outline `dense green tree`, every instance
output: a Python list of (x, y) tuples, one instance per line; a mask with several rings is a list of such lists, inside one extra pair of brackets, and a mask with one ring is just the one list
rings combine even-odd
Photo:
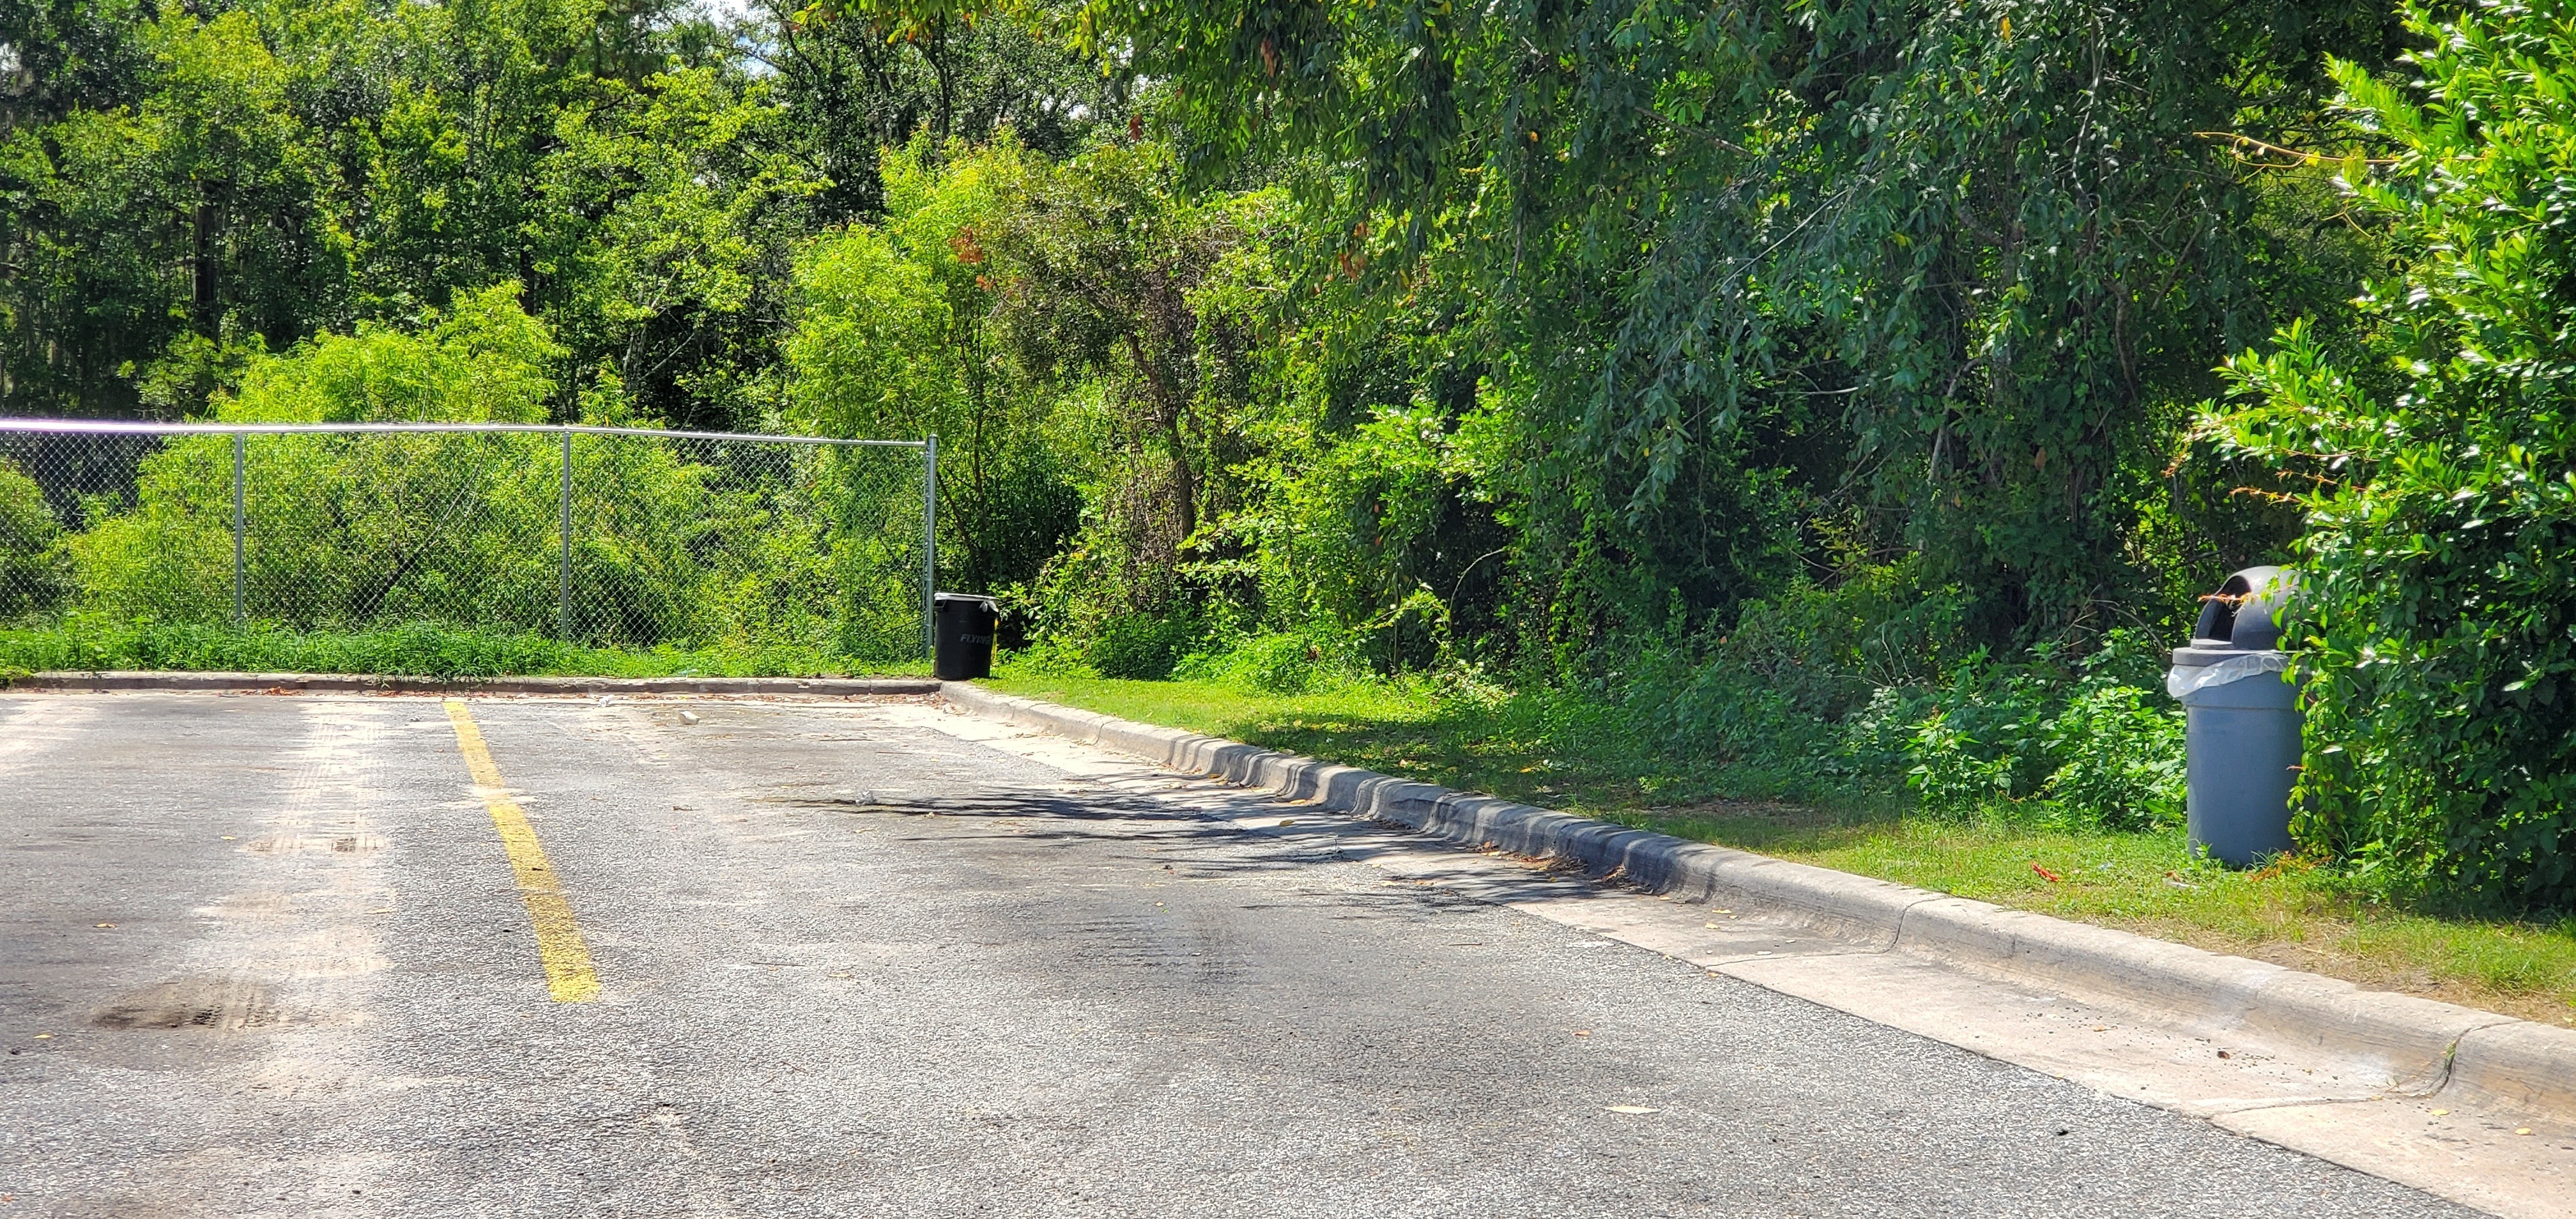
[(1243, 238), (1233, 208), (1189, 200), (1178, 192), (1166, 146), (1144, 143), (1104, 147), (1029, 181), (1005, 201), (1000, 224), (981, 239), (992, 251), (1003, 282), (995, 309), (1021, 366), (1040, 382), (1095, 381), (1114, 417), (1113, 443), (1103, 455), (1117, 464), (1103, 481), (1110, 497), (1098, 505), (1129, 565), (1123, 574), (1138, 597), (1151, 603), (1169, 591), (1160, 584), (1177, 566), (1182, 549), (1216, 508), (1209, 491), (1219, 468), (1239, 455), (1228, 450), (1233, 431), (1203, 355), (1204, 326), (1197, 298), (1221, 261)]
[[(295, 338), (305, 302), (330, 283), (329, 268), (315, 266), (310, 236), (319, 165), (307, 133), (287, 105), (291, 71), (268, 51), (250, 15), (234, 11), (203, 22), (181, 15), (138, 23), (130, 33), (143, 66), (130, 98), (108, 81), (82, 81), (78, 61), (56, 61), (74, 79), (57, 88), (39, 81), (30, 92), (49, 96), (60, 113), (50, 121), (16, 123), (0, 145), (0, 260), (9, 264), (0, 316), (11, 329), (0, 380), (11, 403), (25, 413), (125, 413), (139, 405), (135, 372), (183, 336), (209, 343), (270, 329)], [(83, 83), (101, 85), (116, 104), (87, 107), (72, 93)]]
[(799, 270), (805, 313), (789, 344), (796, 418), (833, 435), (940, 434), (943, 514), (953, 532), (954, 579), (964, 588), (999, 589), (1032, 582), (1073, 528), (1086, 497), (1095, 511), (1085, 553), (1114, 561), (1115, 575), (1091, 587), (1086, 602), (1123, 609), (1169, 604), (1184, 548), (1211, 503), (1209, 484), (1227, 479), (1229, 421), (1211, 378), (1200, 289), (1236, 240), (1226, 206), (1199, 208), (1171, 193), (1165, 148), (1111, 144), (1056, 164), (1006, 138), (977, 150), (958, 144), (936, 159), (925, 136), (886, 159), (887, 210), (881, 226), (857, 225), (815, 242)]
[(2394, 44), (2385, 12), (2372, 4), (1920, 5), (1907, 3), (1379, 5), (1172, 0), (1086, 9), (1098, 45), (1133, 48), (1130, 71), (1167, 82), (1203, 178), (1284, 144), (1318, 157), (1304, 190), (1349, 272), (1410, 292), (1427, 257), (1482, 296), (1495, 390), (1525, 447), (1510, 492), (1525, 506), (1523, 565), (1594, 614), (1650, 625), (1678, 598), (1691, 619), (1787, 580), (1820, 550), (1814, 521), (1855, 515), (1870, 553), (1920, 550), (1926, 582), (1961, 590), (1988, 639), (2030, 638), (2130, 616), (2146, 584), (2131, 541), (2191, 402), (2215, 389), (2210, 366), (2290, 314), (2337, 300), (2370, 253), (2337, 236), (2331, 201), (2262, 179), (2225, 133), (2292, 145), (2318, 133), (2325, 50), (2381, 62)]
[(1070, 20), (1069, 6), (1040, 4), (1009, 11), (983, 5), (847, 3), (806, 4), (799, 0), (768, 0), (758, 33), (764, 60), (775, 68), (815, 167), (834, 183), (818, 202), (818, 218), (827, 223), (874, 216), (888, 205), (877, 164), (881, 152), (924, 138), (934, 160), (953, 144), (979, 145), (1007, 133), (1016, 144), (1055, 160), (1074, 154), (1095, 129), (1125, 129), (1133, 109), (1121, 82), (1051, 31)]
[(64, 35), (24, 70), (54, 72), (23, 91), (46, 107), (20, 107), (0, 130), (0, 246), (5, 244), (5, 398), (20, 413), (116, 414), (194, 409), (253, 353), (365, 321), (400, 321), (507, 279), (565, 340), (562, 415), (594, 368), (606, 365), (647, 412), (695, 422), (740, 408), (736, 386), (772, 362), (788, 248), (805, 227), (801, 201), (827, 183), (805, 166), (782, 109), (703, 26), (660, 7), (581, 0), (470, 0), (464, 4), (379, 6), (348, 0), (257, 0), (207, 13), (173, 5), (129, 28), (131, 68), (83, 73), (82, 42)]
[(2274, 353), (2239, 357), (2229, 368), (2246, 401), (2208, 424), (2229, 448), (2278, 467), (2306, 489), (2298, 663), (2311, 724), (2301, 787), (2310, 805), (2299, 827), (2304, 842), (2408, 888), (2545, 908), (2576, 908), (2576, 571), (2576, 404), (2567, 375), (2576, 354), (2576, 235), (2567, 212), (2576, 134), (2569, 70), (2576, 64), (2576, 13), (2562, 3), (2454, 8), (2410, 4), (2405, 13), (2420, 41), (2404, 84), (2383, 81), (2355, 62), (2337, 65), (2344, 99), (2398, 154), (2381, 166), (2353, 157), (2342, 168), (2358, 206), (2393, 223), (2402, 266), (2372, 284), (2365, 300), (2371, 342), (2361, 352), (2339, 353), (2304, 322), (2287, 330)]

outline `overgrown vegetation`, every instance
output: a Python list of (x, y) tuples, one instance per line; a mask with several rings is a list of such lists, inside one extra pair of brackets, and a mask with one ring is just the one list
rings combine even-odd
[(2429, 46), (2410, 57), (2419, 78), (2401, 86), (2343, 64), (2337, 78), (2359, 121), (2394, 151), (2388, 164), (2344, 167), (2356, 209), (2387, 224), (2400, 259), (2362, 297), (2367, 343), (2341, 352), (2301, 325), (2285, 332), (2273, 352), (2241, 355), (2227, 366), (2245, 405), (2210, 424), (2231, 451), (2298, 472), (2308, 527), (2298, 547), (2309, 576), (2300, 664), (2311, 683), (2303, 840), (2403, 890), (2576, 907), (2576, 567), (2576, 390), (2567, 383), (2576, 295), (2565, 167), (2576, 158), (2576, 31), (2556, 5), (2455, 11), (2411, 4), (2407, 21)]
[[(652, 0), (232, 0), (144, 9), (134, 0), (0, 1), (11, 83), (0, 89), (0, 389), (13, 413), (205, 415), (268, 409), (541, 418), (942, 439), (941, 583), (1003, 597), (1031, 673), (1210, 680), (1271, 698), (1406, 681), (1452, 692), (1445, 705), (1554, 709), (1642, 793), (1678, 774), (1703, 795), (1900, 800), (1949, 823), (2168, 836), (2180, 813), (2179, 712), (2159, 689), (2159, 661), (2229, 570), (2294, 560), (2311, 571), (2289, 633), (2311, 709), (2302, 859), (2390, 899), (2529, 912), (2576, 908), (2563, 531), (2561, 172), (2570, 141), (2564, 4), (2392, 9), (2384, 0), (2064, 4), (1779, 0), (1734, 6), (1041, 1), (1003, 6), (835, 0), (719, 21)], [(36, 518), (0, 473), (0, 566), (63, 606), (105, 607), (107, 531)], [(709, 494), (671, 472), (644, 471), (585, 580), (659, 562), (656, 497)], [(386, 379), (384, 360), (451, 350), (466, 316), (526, 324), (510, 353)], [(709, 631), (635, 632), (625, 643), (698, 642)], [(496, 621), (544, 631), (534, 602)]]
[[(851, 664), (919, 656), (920, 468), (911, 452), (809, 445), (687, 452), (648, 438), (608, 435), (407, 432), (258, 435), (237, 451), (227, 435), (178, 436), (135, 461), (130, 504), (109, 493), (70, 501), (71, 528), (56, 526), (41, 488), (17, 473), (9, 563), (0, 577), (20, 621), (69, 612), (77, 620), (364, 633), (389, 623), (552, 638), (576, 645), (842, 656)], [(215, 391), (207, 410), (216, 421), (261, 424), (428, 422), (524, 424), (542, 420), (553, 342), (506, 285), (460, 298), (416, 335), (364, 325), (351, 337), (324, 335), (279, 355), (253, 355), (237, 389)], [(257, 629), (233, 644), (255, 654), (275, 644)], [(235, 535), (235, 456), (240, 460), (239, 536)]]

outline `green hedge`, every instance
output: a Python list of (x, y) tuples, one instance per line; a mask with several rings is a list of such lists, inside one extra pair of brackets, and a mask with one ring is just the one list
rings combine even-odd
[(2346, 63), (2336, 68), (2346, 103), (2399, 150), (2393, 165), (2348, 164), (2344, 176), (2362, 210), (2393, 225), (2402, 263), (2363, 302), (2376, 327), (2366, 357), (2339, 356), (2302, 325), (2286, 330), (2274, 354), (2230, 365), (2246, 405), (2206, 423), (2227, 448), (2311, 480), (2297, 653), (2309, 716), (2300, 840), (2396, 887), (2449, 898), (2543, 908), (2576, 908), (2576, 184), (2576, 104), (2566, 72), (2576, 52), (2566, 4), (2406, 10), (2419, 76), (2400, 87)]

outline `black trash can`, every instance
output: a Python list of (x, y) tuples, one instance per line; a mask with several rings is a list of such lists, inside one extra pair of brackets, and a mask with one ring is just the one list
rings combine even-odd
[(2290, 596), (2293, 574), (2275, 566), (2238, 571), (2204, 607), (2188, 646), (2173, 651), (2167, 689), (2186, 711), (2187, 830), (2190, 849), (2236, 866), (2249, 866), (2263, 857), (2290, 850), (2291, 794), (2301, 760), (2302, 716), (2287, 671), (2287, 655), (2277, 648), (2279, 629), (2274, 617)]
[(934, 605), (934, 675), (941, 680), (964, 680), (991, 676), (994, 639), (1000, 620), (997, 603), (990, 597), (945, 592), (936, 594)]

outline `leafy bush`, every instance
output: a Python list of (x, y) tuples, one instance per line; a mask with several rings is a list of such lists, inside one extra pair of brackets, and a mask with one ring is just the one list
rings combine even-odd
[(951, 324), (951, 309), (929, 271), (875, 228), (855, 226), (817, 239), (800, 257), (795, 274), (804, 302), (797, 328), (784, 344), (784, 353), (795, 372), (790, 409), (795, 422), (818, 435), (863, 437), (908, 435), (939, 427), (942, 410), (960, 391), (957, 355), (942, 341)]
[[(256, 437), (245, 450), (245, 588), (249, 616), (313, 628), (442, 616), (515, 631), (551, 627), (559, 597), (550, 542), (559, 527), (560, 463), (556, 438), (529, 434), (311, 434)], [(559, 353), (541, 325), (519, 310), (514, 285), (500, 284), (480, 293), (457, 293), (456, 308), (413, 333), (366, 324), (350, 335), (321, 334), (283, 354), (252, 358), (237, 391), (213, 402), (218, 420), (241, 423), (542, 422), (553, 385), (543, 366)], [(92, 513), (93, 526), (70, 542), (85, 607), (163, 622), (220, 622), (232, 614), (231, 440), (221, 436), (181, 437), (141, 461), (131, 509)]]
[(1116, 616), (1104, 621), (1085, 649), (1085, 660), (1102, 677), (1160, 681), (1171, 676), (1176, 664), (1199, 633), (1198, 623), (1188, 619), (1139, 613)]
[(1833, 683), (1835, 674), (1810, 674), (1803, 687), (1730, 662), (1722, 651), (1713, 659), (1695, 659), (1686, 648), (1642, 640), (1617, 678), (1616, 701), (1632, 731), (1673, 751), (1702, 759), (1707, 765), (1739, 771), (1739, 782), (1765, 794), (1784, 794), (1804, 789), (1797, 776), (1832, 751), (1832, 722), (1812, 707), (1800, 705), (1799, 691)]
[(1024, 648), (997, 655), (997, 666), (1004, 666), (1015, 672), (1038, 676), (1097, 677), (1097, 672), (1091, 668), (1082, 645), (1060, 633), (1045, 633), (1030, 641)]
[[(1922, 587), (1914, 560), (1883, 564), (1850, 563), (1828, 584), (1801, 578), (1776, 594), (1744, 603), (1730, 629), (1715, 637), (1630, 636), (1616, 641), (1621, 666), (1603, 679), (1636, 728), (1664, 746), (1728, 771), (1731, 783), (1748, 794), (1814, 797), (1850, 784), (1886, 785), (1916, 764), (1914, 738), (1922, 720), (1938, 703), (1931, 686), (1946, 671), (1985, 674), (1992, 668), (1974, 653), (1965, 662), (1943, 663), (1956, 641), (1961, 606), (1951, 589)], [(1952, 722), (1941, 730), (1954, 735), (1963, 726)], [(1952, 703), (1974, 701), (1961, 692)]]
[(2088, 676), (2058, 714), (2042, 724), (2041, 743), (2050, 757), (2063, 760), (2040, 794), (2070, 820), (2116, 829), (2168, 828), (2183, 823), (2185, 775), (2183, 716), (2179, 708), (2164, 704), (2163, 694), (2101, 677)]
[(51, 608), (64, 591), (61, 556), (55, 545), (59, 530), (39, 485), (6, 460), (0, 460), (0, 621)]
[[(886, 662), (919, 655), (920, 470), (910, 452), (808, 447), (756, 450), (586, 434), (570, 438), (570, 587), (563, 584), (564, 438), (540, 433), (407, 433), (254, 435), (244, 451), (243, 615), (294, 630), (348, 632), (419, 620), (506, 634), (560, 633), (564, 610), (579, 641), (608, 647), (782, 648)], [(352, 337), (323, 335), (284, 354), (252, 359), (239, 393), (218, 399), (219, 417), (232, 422), (525, 421), (544, 418), (550, 339), (502, 287), (461, 297), (456, 313), (411, 334), (369, 327)], [(233, 617), (231, 439), (188, 435), (142, 459), (130, 508), (104, 501), (88, 514), (96, 524), (68, 541), (82, 607), (125, 619), (216, 625)]]
[(2418, 79), (2401, 88), (2346, 62), (2334, 67), (2347, 106), (2400, 151), (2388, 167), (2347, 164), (2344, 176), (2360, 206), (2394, 223), (2400, 268), (2364, 296), (2365, 315), (2377, 322), (2365, 360), (2338, 355), (2304, 324), (2283, 331), (2275, 352), (2239, 357), (2227, 369), (2244, 398), (2241, 409), (2203, 421), (2224, 449), (2309, 479), (2296, 653), (2308, 715), (2299, 840), (2393, 886), (2540, 908), (2576, 908), (2576, 562), (2576, 377), (2576, 248), (2568, 221), (2576, 116), (2561, 70), (2576, 59), (2576, 28), (2564, 3), (2405, 8)]
[(1948, 812), (1977, 811), (2015, 799), (2015, 758), (1994, 740), (1981, 740), (1959, 722), (1973, 716), (1953, 714), (1956, 709), (1944, 708), (1933, 712), (1915, 725), (1907, 754), (1914, 763), (1906, 779), (1928, 809)]
[(2027, 668), (1995, 665), (1979, 653), (1956, 669), (1947, 687), (1934, 694), (1935, 706), (1916, 723), (1906, 752), (1911, 765), (1905, 777), (1930, 810), (1954, 813), (1976, 812), (2016, 803), (2035, 795), (2055, 772), (2056, 762), (2043, 745), (2061, 691), (2052, 674)]
[(1172, 676), (1192, 680), (1213, 681), (1270, 693), (1299, 694), (1341, 687), (1364, 678), (1369, 671), (1358, 632), (1321, 622), (1291, 631), (1260, 633), (1235, 639), (1222, 648), (1191, 653), (1175, 666)]
[(1851, 566), (1828, 586), (1802, 578), (1777, 595), (1746, 603), (1719, 650), (1727, 665), (1750, 672), (1806, 712), (1838, 720), (1868, 700), (1875, 689), (1937, 680), (1947, 667), (1945, 652), (1960, 636), (1966, 609), (1955, 589), (1923, 587), (1920, 559), (1909, 557), (1893, 563)]
[(1642, 741), (1731, 795), (1865, 801), (1895, 786), (1909, 788), (1925, 811), (1963, 818), (1996, 817), (2084, 829), (2150, 829), (2179, 825), (2183, 810), (2183, 714), (2161, 690), (2162, 657), (2147, 638), (2127, 628), (2108, 632), (2073, 664), (2067, 647), (2042, 644), (2017, 663), (2003, 663), (1979, 649), (1953, 661), (1937, 682), (1907, 668), (1899, 640), (1938, 656), (1936, 641), (1957, 637), (1926, 625), (1956, 620), (1957, 602), (1937, 594), (1909, 593), (1881, 570), (1832, 588), (1801, 584), (1774, 598), (1749, 603), (1735, 629), (1712, 644), (1652, 637), (1628, 640), (1627, 665), (1573, 696), (1601, 703), (1618, 725), (1610, 734)]
[(2041, 649), (2031, 666), (2009, 668), (1982, 661), (1962, 666), (1928, 712), (1915, 721), (1904, 747), (1908, 780), (1928, 809), (1955, 814), (1999, 812), (2067, 826), (2132, 830), (2170, 827), (2182, 823), (2184, 795), (2183, 713), (2161, 691), (2140, 682), (2149, 652), (2139, 636), (2117, 630), (2083, 661), (2073, 681), (2054, 666), (2054, 649)]

